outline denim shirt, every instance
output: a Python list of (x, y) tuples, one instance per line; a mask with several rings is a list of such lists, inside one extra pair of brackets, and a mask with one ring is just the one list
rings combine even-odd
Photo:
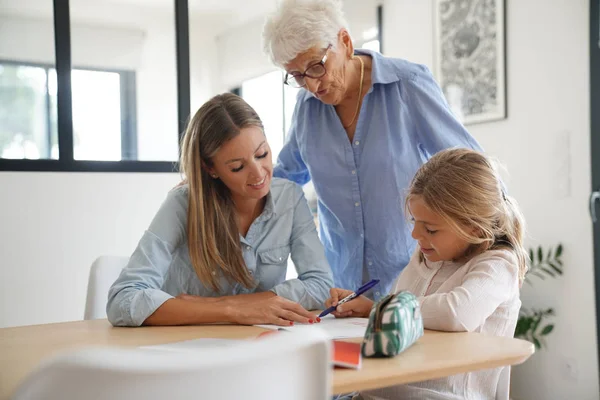
[[(329, 290), (333, 284), (332, 274), (317, 234), (313, 218), (302, 190), (297, 184), (274, 177), (263, 213), (251, 225), (245, 238), (240, 235), (244, 261), (256, 284), (254, 288), (249, 289), (238, 283), (228, 281), (224, 276), (220, 277), (221, 292), (215, 292), (200, 282), (190, 261), (187, 238), (188, 185), (173, 189), (168, 195), (131, 257), (129, 263), (109, 290), (107, 308), (108, 319), (114, 326), (139, 326), (159, 307), (166, 301), (182, 293), (200, 296), (212, 297), (270, 291), (298, 303), (307, 309), (320, 309), (329, 295)], [(299, 278), (286, 281), (287, 260), (290, 253)]]
[(411, 235), (412, 226), (403, 209), (406, 190), (419, 167), (433, 155), (443, 149), (454, 147), (464, 147), (480, 150), (480, 146), (455, 117), (429, 70), (424, 66), (357, 48), (356, 54), (366, 54), (372, 57), (372, 85), (363, 99), (353, 140), (350, 141), (333, 106), (323, 103), (306, 90), (300, 90), (285, 145), (279, 155), (274, 174), (302, 185), (312, 179), (318, 199), (320, 235), (337, 287), (355, 290), (365, 281), (376, 278), (382, 281), (366, 295), (377, 300), (389, 292), (392, 283), (408, 263), (416, 245)]

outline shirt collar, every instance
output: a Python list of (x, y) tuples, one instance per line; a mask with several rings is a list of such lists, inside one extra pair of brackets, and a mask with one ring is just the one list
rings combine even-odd
[[(369, 92), (372, 91), (374, 84), (386, 84), (399, 81), (399, 79), (392, 65), (387, 61), (386, 57), (375, 51), (360, 48), (362, 49), (354, 49), (354, 55), (369, 55), (372, 59), (372, 75), (371, 73), (372, 84)], [(306, 100), (311, 98), (315, 98), (314, 94), (305, 89), (303, 89), (306, 94), (303, 99)]]
[[(271, 219), (273, 216), (277, 215), (275, 208), (275, 205), (271, 189), (267, 194), (266, 199), (265, 206), (261, 214), (252, 222), (251, 227), (255, 224)], [(242, 243), (248, 245), (252, 245), (244, 236), (240, 234), (240, 239)], [(248, 232), (250, 233), (250, 229)]]

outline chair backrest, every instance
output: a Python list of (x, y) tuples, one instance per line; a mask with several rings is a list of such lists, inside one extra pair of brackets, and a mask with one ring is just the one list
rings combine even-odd
[(127, 265), (129, 257), (109, 256), (101, 256), (92, 263), (89, 276), (87, 294), (84, 318), (86, 320), (106, 318), (106, 308), (108, 293), (110, 287), (118, 277), (122, 270)]
[(324, 332), (318, 329), (311, 329), (304, 331), (288, 332), (277, 334), (224, 347), (203, 348), (186, 352), (145, 349), (107, 348), (84, 349), (58, 356), (47, 361), (24, 380), (15, 393), (13, 400), (31, 400), (35, 399), (62, 400), (87, 399), (91, 400), (170, 399), (192, 400), (203, 399), (214, 399), (225, 400), (250, 399), (327, 400), (331, 398), (332, 368), (330, 361), (331, 346)]

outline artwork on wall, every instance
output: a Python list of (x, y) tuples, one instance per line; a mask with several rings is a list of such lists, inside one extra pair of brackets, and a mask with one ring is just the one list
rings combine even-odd
[(453, 111), (464, 124), (484, 122), (506, 118), (506, 76), (505, 39), (505, 0), (433, 0), (434, 4), (435, 55), (434, 60), (434, 73)]

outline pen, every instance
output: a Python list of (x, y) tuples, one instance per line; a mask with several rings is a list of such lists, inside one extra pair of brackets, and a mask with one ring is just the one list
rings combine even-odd
[(326, 315), (334, 311), (335, 311), (336, 307), (349, 301), (363, 294), (370, 289), (376, 285), (380, 281), (377, 279), (373, 279), (362, 286), (354, 292), (341, 300), (340, 300), (336, 306), (332, 306), (323, 311), (319, 316), (319, 319)]

